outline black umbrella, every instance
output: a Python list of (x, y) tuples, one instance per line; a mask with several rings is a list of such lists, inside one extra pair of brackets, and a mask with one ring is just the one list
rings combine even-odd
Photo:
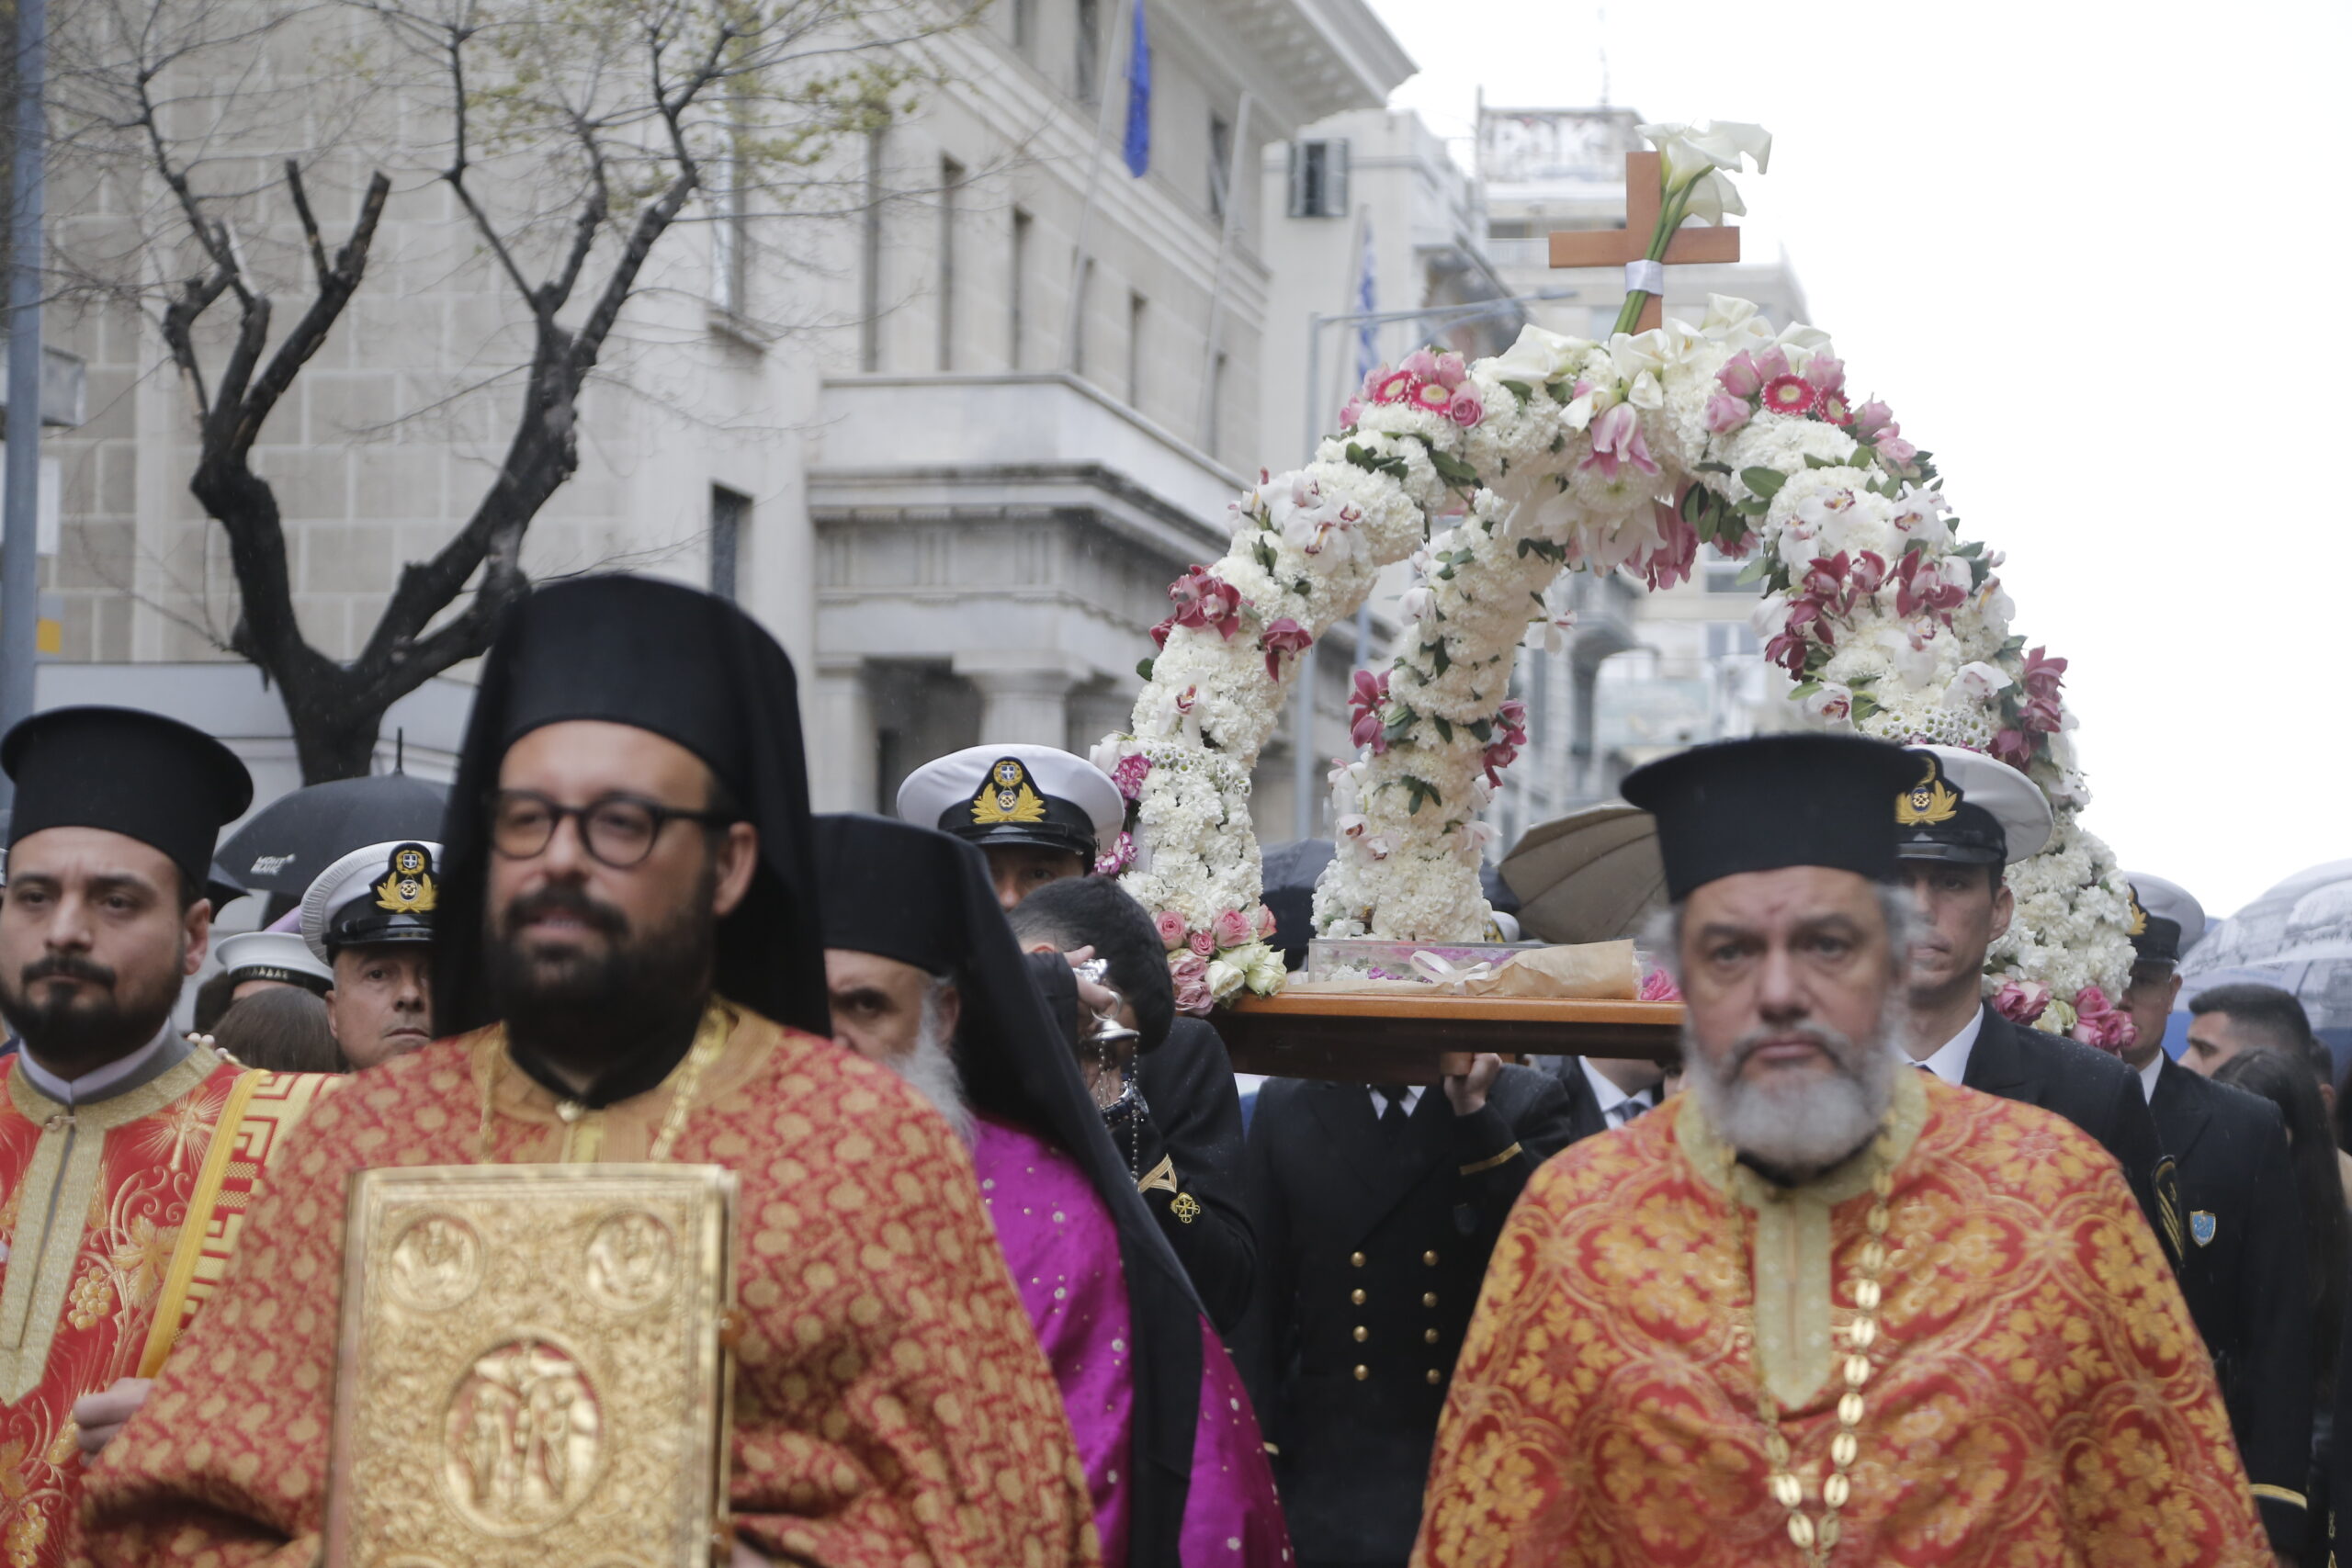
[[(1294, 970), (1304, 967), (1308, 942), (1313, 939), (1312, 907), (1314, 886), (1335, 854), (1331, 840), (1309, 839), (1266, 846), (1262, 852), (1262, 900), (1276, 918), (1277, 930), (1272, 944), (1283, 953), (1287, 965)], [(1517, 914), (1520, 897), (1505, 882), (1495, 866), (1482, 862), (1479, 868), (1482, 888), (1490, 907), (1500, 912)]]
[(220, 868), (250, 890), (299, 897), (320, 873), (345, 853), (374, 843), (406, 839), (438, 840), (447, 794), (447, 786), (396, 773), (310, 785), (284, 795), (258, 812), (220, 846), (217, 857)]

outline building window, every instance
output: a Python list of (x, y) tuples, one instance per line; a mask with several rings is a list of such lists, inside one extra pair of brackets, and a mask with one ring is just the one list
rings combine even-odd
[(1027, 284), (1033, 242), (1034, 220), (1031, 214), (1015, 207), (1012, 215), (1011, 270), (1009, 294), (1010, 316), (1008, 362), (1011, 368), (1018, 371), (1023, 364), (1026, 324)]
[(940, 176), (937, 369), (943, 372), (954, 369), (954, 338), (956, 327), (956, 259), (959, 203), (966, 169), (953, 158), (942, 157)]
[(1289, 155), (1288, 215), (1294, 218), (1329, 218), (1346, 216), (1349, 212), (1350, 143), (1345, 138), (1293, 141)]
[(710, 592), (732, 603), (738, 599), (741, 543), (748, 525), (752, 503), (749, 497), (724, 486), (713, 485), (710, 502)]
[(1221, 220), (1225, 217), (1227, 196), (1227, 187), (1232, 166), (1233, 126), (1221, 115), (1212, 111), (1208, 125), (1208, 205), (1211, 217)]
[(748, 316), (749, 253), (746, 204), (741, 164), (731, 152), (711, 165), (712, 301), (731, 317)]
[(860, 267), (859, 365), (862, 370), (869, 372), (879, 370), (883, 251), (884, 152), (887, 128), (877, 127), (867, 134)]
[(1101, 0), (1076, 0), (1075, 97), (1091, 106), (1098, 99), (1102, 56)]
[(1126, 400), (1131, 408), (1139, 410), (1142, 402), (1147, 302), (1142, 295), (1131, 291), (1128, 305), (1128, 326), (1125, 389)]

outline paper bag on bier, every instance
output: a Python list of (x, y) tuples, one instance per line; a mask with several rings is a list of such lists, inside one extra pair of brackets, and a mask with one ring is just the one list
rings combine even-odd
[(1464, 996), (1630, 1000), (1637, 997), (1640, 979), (1634, 943), (1630, 940), (1586, 944), (1550, 946), (1517, 953), (1498, 967), (1477, 966), (1487, 972), (1461, 978), (1448, 987)]
[(354, 1177), (348, 1205), (342, 1325), (326, 1539), (327, 1568), (406, 1568), (423, 1562), (483, 1568), (620, 1563), (653, 1568), (707, 1568), (729, 1559), (714, 1534), (724, 1507), (731, 1376), (723, 1327), (732, 1305), (732, 1174), (717, 1167), (606, 1165), (376, 1169)]

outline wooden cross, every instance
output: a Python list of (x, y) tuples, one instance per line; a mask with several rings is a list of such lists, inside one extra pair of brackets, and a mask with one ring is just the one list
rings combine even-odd
[[(1659, 217), (1662, 196), (1659, 153), (1649, 152), (1626, 154), (1626, 226), (1622, 230), (1551, 232), (1549, 262), (1553, 268), (1617, 267), (1645, 259)], [(1668, 265), (1737, 263), (1740, 259), (1740, 231), (1728, 225), (1679, 228), (1670, 241), (1662, 260)], [(1634, 330), (1640, 333), (1660, 325), (1662, 299), (1654, 295), (1646, 301)]]

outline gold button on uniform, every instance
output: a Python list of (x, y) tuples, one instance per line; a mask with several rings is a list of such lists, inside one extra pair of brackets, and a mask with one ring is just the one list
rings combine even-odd
[(1427, 1308), (1434, 1308), (1439, 1299), (1434, 1292), (1425, 1293), (1421, 1299), (1423, 1306)]
[(1425, 1330), (1424, 1337), (1425, 1342), (1432, 1345), (1437, 1343), (1440, 1337), (1439, 1331), (1434, 1328)]
[(1365, 1341), (1368, 1337), (1368, 1328), (1363, 1325), (1356, 1325), (1352, 1331), (1352, 1337), (1359, 1343)]
[(1365, 1255), (1359, 1251), (1351, 1254), (1350, 1260), (1351, 1266), (1357, 1268), (1364, 1267), (1366, 1262)]
[(1351, 1301), (1352, 1304), (1363, 1305), (1366, 1300), (1366, 1292), (1359, 1287), (1351, 1292)]
[(1442, 1373), (1436, 1369), (1430, 1369), (1426, 1374), (1426, 1382), (1433, 1385), (1440, 1383), (1442, 1380)]
[(1369, 1375), (1368, 1366), (1358, 1364), (1353, 1369), (1353, 1375), (1356, 1381), (1365, 1381)]
[(1435, 1267), (1439, 1260), (1439, 1255), (1434, 1251), (1428, 1251), (1423, 1254), (1422, 1260), (1426, 1266)]

